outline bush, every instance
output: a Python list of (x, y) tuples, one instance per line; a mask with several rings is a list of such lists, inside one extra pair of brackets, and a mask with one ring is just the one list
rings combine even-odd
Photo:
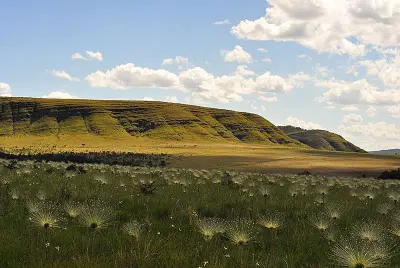
[(400, 180), (400, 167), (399, 169), (390, 171), (386, 171), (379, 175), (377, 179), (382, 180)]

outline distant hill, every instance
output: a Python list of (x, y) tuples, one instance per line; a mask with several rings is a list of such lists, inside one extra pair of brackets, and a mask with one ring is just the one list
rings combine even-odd
[(328, 131), (322, 130), (306, 130), (298, 127), (288, 126), (278, 126), (291, 138), (297, 140), (304, 144), (316, 149), (330, 150), (333, 151), (356, 152), (367, 153), (364, 150), (356, 146), (339, 135)]
[(396, 155), (400, 155), (400, 149), (388, 149), (388, 150), (372, 151), (369, 153), (378, 154), (385, 154)]
[(271, 145), (278, 144), (299, 147), (306, 147), (301, 143), (289, 137), (280, 129), (259, 115), (249, 113), (172, 103), (151, 101), (118, 101), (86, 100), (76, 99), (72, 100), (21, 98), (0, 98), (0, 136), (59, 136), (66, 135), (78, 137), (84, 135), (93, 135), (116, 139), (131, 137), (136, 138), (144, 137), (165, 140), (208, 142), (222, 142), (253, 143)]

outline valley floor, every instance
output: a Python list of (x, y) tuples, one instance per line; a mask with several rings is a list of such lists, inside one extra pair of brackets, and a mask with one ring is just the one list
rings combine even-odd
[(132, 138), (128, 139), (119, 139), (105, 138), (89, 135), (76, 137), (65, 136), (59, 137), (54, 136), (36, 137), (0, 137), (0, 147), (8, 151), (15, 152), (26, 151), (40, 153), (69, 152), (95, 152), (106, 151), (166, 154), (172, 155), (169, 165), (171, 167), (205, 169), (226, 169), (253, 172), (273, 172), (296, 173), (306, 170), (316, 174), (359, 175), (365, 174), (369, 176), (374, 176), (386, 170), (397, 169), (400, 165), (400, 157), (396, 156), (353, 153), (346, 153), (284, 147), (277, 147), (231, 143), (218, 144), (210, 143), (186, 143), (175, 141), (163, 141), (151, 139)]

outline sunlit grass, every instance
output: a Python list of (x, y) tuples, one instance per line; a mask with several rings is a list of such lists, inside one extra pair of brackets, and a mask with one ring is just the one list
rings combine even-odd
[[(394, 197), (400, 190), (400, 183), (396, 181), (381, 181), (338, 176), (333, 177), (248, 173), (232, 171), (182, 169), (172, 168), (147, 168), (85, 164), (76, 171), (66, 170), (72, 163), (39, 163), (31, 161), (16, 163), (16, 168), (8, 169), (9, 162), (0, 159), (0, 176), (4, 181), (0, 185), (0, 267), (72, 267), (118, 267), (177, 267), (188, 268), (209, 267), (271, 267), (338, 268), (399, 267), (400, 257), (395, 249), (400, 245), (400, 209)], [(155, 190), (142, 190), (148, 186)]]

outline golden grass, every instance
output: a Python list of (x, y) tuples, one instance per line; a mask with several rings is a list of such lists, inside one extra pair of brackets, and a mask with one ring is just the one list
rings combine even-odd
[(361, 175), (361, 174), (376, 175), (386, 170), (398, 168), (400, 164), (400, 157), (394, 156), (324, 151), (283, 147), (284, 146), (271, 146), (239, 143), (190, 143), (142, 138), (125, 137), (114, 139), (86, 134), (82, 135), (42, 136), (1, 137), (0, 146), (8, 150), (15, 151), (26, 149), (35, 152), (57, 152), (61, 151), (84, 152), (114, 151), (119, 152), (154, 153), (165, 153), (174, 156), (170, 162), (170, 167), (190, 168), (225, 169), (260, 172), (283, 172), (296, 173), (307, 169), (313, 173), (326, 174)]

